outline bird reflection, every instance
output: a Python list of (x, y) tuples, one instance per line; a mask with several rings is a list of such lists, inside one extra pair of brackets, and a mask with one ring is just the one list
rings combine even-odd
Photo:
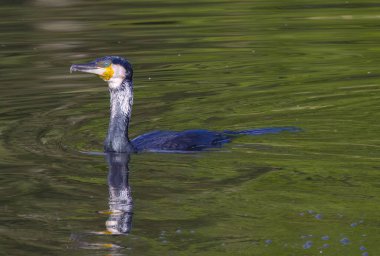
[(122, 234), (127, 234), (131, 231), (133, 210), (133, 201), (128, 177), (129, 173), (129, 167), (130, 153), (107, 153), (106, 157), (109, 168), (108, 178), (109, 192), (109, 217), (106, 223), (106, 227), (109, 234), (119, 235)]

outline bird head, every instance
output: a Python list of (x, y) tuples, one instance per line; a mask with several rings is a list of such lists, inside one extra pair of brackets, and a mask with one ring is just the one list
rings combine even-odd
[(77, 71), (99, 75), (98, 76), (102, 79), (107, 82), (110, 89), (117, 89), (120, 87), (124, 80), (132, 81), (133, 72), (132, 65), (125, 59), (121, 57), (115, 56), (104, 56), (106, 57), (99, 58), (95, 60), (88, 63), (82, 64), (73, 64), (70, 68), (70, 72)]

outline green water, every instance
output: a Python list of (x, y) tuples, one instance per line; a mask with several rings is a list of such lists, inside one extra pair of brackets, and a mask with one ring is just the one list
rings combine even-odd
[[(22, 0), (2, 2), (0, 6), (0, 196), (0, 233), (1, 255), (367, 255), (378, 255), (380, 232), (380, 140), (378, 136), (380, 125), (380, 74), (378, 67), (380, 56), (380, 4), (376, 1), (310, 1), (306, 0), (274, 1), (144, 1), (129, 2), (125, 1)], [(219, 150), (194, 154), (167, 154), (149, 153), (132, 155), (129, 164), (129, 181), (134, 203), (132, 226), (130, 235), (110, 235), (105, 232), (109, 205), (108, 166), (103, 156), (89, 155), (81, 151), (101, 151), (108, 123), (109, 102), (106, 84), (96, 77), (80, 74), (68, 74), (71, 63), (85, 62), (104, 55), (120, 55), (128, 58), (134, 66), (135, 101), (130, 131), (132, 137), (156, 129), (177, 130), (199, 128), (214, 130), (235, 130), (279, 126), (298, 126), (303, 132), (240, 138)]]

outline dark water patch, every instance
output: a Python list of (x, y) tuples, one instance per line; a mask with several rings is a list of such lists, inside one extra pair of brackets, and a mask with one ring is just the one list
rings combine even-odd
[(178, 21), (150, 21), (148, 22), (142, 22), (132, 23), (132, 25), (165, 25), (178, 24)]

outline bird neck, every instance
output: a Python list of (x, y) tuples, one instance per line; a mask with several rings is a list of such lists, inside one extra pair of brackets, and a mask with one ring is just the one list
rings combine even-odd
[(127, 152), (131, 151), (132, 147), (131, 143), (128, 136), (128, 128), (131, 116), (132, 107), (133, 103), (133, 90), (132, 81), (124, 80), (117, 88), (113, 88), (109, 87), (110, 95), (110, 119), (107, 137), (104, 145), (105, 151), (110, 152)]

